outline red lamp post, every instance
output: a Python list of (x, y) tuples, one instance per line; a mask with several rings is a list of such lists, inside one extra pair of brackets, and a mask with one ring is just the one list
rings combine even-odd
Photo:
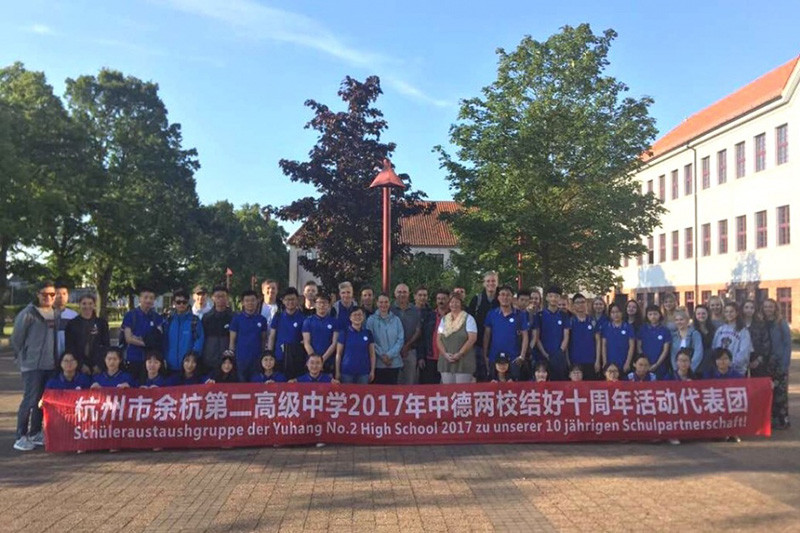
[(383, 249), (382, 258), (382, 291), (388, 294), (389, 290), (391, 273), (391, 208), (390, 189), (395, 188), (404, 189), (405, 186), (402, 181), (393, 170), (389, 159), (384, 159), (383, 164), (383, 169), (375, 178), (369, 188), (382, 188), (382, 245)]

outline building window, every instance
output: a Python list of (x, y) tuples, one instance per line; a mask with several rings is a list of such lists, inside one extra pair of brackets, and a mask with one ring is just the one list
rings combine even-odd
[(702, 224), (702, 256), (709, 256), (711, 253), (711, 230), (710, 223)]
[(672, 253), (671, 260), (679, 260), (679, 233), (677, 230), (672, 232), (671, 239), (672, 249)]
[(755, 140), (755, 171), (758, 172), (764, 170), (766, 165), (766, 138), (764, 133), (756, 136), (754, 140)]
[(685, 195), (691, 195), (693, 192), (693, 182), (692, 163), (684, 166), (684, 185)]
[(685, 228), (685, 258), (693, 258), (693, 228)]
[(726, 254), (728, 250), (728, 220), (720, 220), (718, 223), (718, 254)]
[(790, 244), (790, 208), (787, 204), (786, 206), (781, 206), (777, 208), (777, 233), (778, 245), (786, 245)]
[(787, 123), (776, 128), (776, 164), (780, 165), (788, 161), (788, 136)]
[(727, 150), (722, 150), (717, 153), (717, 162), (718, 184), (724, 184), (727, 180)]
[(734, 297), (737, 304), (740, 308), (749, 297), (748, 290), (746, 289), (735, 289)]
[(707, 157), (702, 158), (701, 162), (702, 166), (702, 188), (706, 189), (710, 187), (710, 156), (705, 156)]
[(745, 145), (744, 141), (735, 145), (736, 167), (736, 178), (741, 178), (745, 176), (746, 166)]
[(637, 256), (637, 264), (638, 266), (642, 266), (643, 264), (643, 255), (639, 254), (641, 255)]
[(703, 305), (707, 305), (711, 297), (712, 293), (712, 291), (708, 290), (703, 290), (705, 291), (701, 291), (701, 301)]
[(761, 309), (763, 303), (769, 296), (769, 290), (766, 288), (758, 288), (755, 292), (755, 298), (757, 309)]
[(792, 301), (791, 288), (777, 288), (777, 300), (781, 316), (790, 324), (792, 320)]
[(629, 259), (628, 257), (624, 257), (623, 260), (623, 265), (624, 267), (628, 267), (629, 265)]
[(736, 217), (736, 251), (745, 251), (747, 247), (746, 220), (746, 217), (747, 216), (744, 215)]
[(654, 239), (651, 235), (648, 238), (648, 264), (654, 264)]
[(666, 235), (667, 234), (663, 233), (659, 235), (659, 262), (666, 262)]
[(653, 181), (652, 179), (647, 181), (647, 193), (653, 193)]
[(671, 174), (671, 199), (677, 199), (679, 194), (678, 179), (678, 170), (674, 170)]
[(721, 289), (719, 290), (718, 291), (718, 296), (724, 300), (722, 301), (727, 301), (728, 296), (728, 292), (727, 289)]
[(684, 294), (684, 305), (687, 309), (690, 316), (693, 315), (695, 303), (694, 298), (694, 291), (686, 291)]
[(665, 188), (665, 175), (661, 175), (658, 179), (659, 193), (659, 198), (662, 203), (664, 202), (666, 197)]
[(756, 228), (756, 248), (763, 248), (767, 246), (767, 213), (764, 209), (764, 211), (760, 211), (755, 214)]

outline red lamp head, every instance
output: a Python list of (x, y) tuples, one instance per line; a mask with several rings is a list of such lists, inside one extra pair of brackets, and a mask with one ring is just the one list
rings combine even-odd
[(375, 188), (384, 187), (405, 189), (405, 186), (402, 181), (394, 171), (389, 159), (384, 159), (383, 164), (384, 168), (380, 171), (371, 184), (369, 188)]

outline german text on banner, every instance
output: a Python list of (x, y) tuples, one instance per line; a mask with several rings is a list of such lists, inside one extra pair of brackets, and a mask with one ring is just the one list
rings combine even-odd
[(403, 386), (370, 386), (314, 384), (216, 384), (163, 388), (139, 389), (47, 390), (44, 396), (46, 450), (56, 452), (111, 449), (196, 448), (332, 443), (367, 445), (554, 442), (712, 438), (730, 436), (770, 435), (771, 383), (767, 378), (752, 379), (638, 383), (570, 382)]

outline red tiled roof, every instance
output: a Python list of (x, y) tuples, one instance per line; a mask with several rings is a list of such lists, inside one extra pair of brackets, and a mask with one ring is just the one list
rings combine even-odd
[[(454, 201), (430, 201), (424, 202), (425, 206), (433, 204), (433, 209), (429, 212), (406, 218), (400, 220), (400, 239), (403, 244), (415, 247), (444, 247), (453, 248), (457, 246), (457, 240), (448, 223), (439, 219), (439, 214), (456, 212), (460, 205)], [(296, 245), (296, 238), (304, 229), (303, 225), (286, 241), (291, 245)]]
[(430, 213), (425, 213), (402, 219), (400, 223), (400, 241), (405, 245), (417, 247), (445, 247), (452, 248), (457, 246), (457, 241), (449, 224), (439, 219), (439, 215), (443, 213), (453, 213), (459, 209), (459, 204), (454, 201), (431, 201), (424, 204), (434, 206)]
[(692, 140), (743, 115), (779, 98), (791, 75), (800, 57), (798, 56), (715, 103), (688, 118), (654, 143), (651, 149), (652, 155), (645, 155), (645, 160), (657, 157), (676, 148), (683, 146)]

